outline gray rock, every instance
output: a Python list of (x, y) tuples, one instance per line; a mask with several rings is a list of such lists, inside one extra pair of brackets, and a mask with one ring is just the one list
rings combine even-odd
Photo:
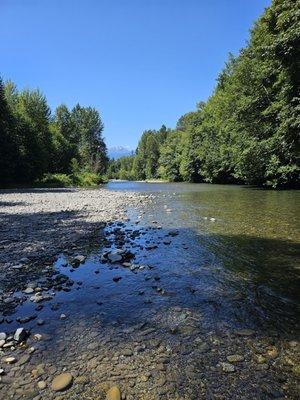
[(27, 330), (24, 328), (18, 328), (15, 333), (14, 336), (14, 340), (18, 342), (22, 342), (23, 341), (27, 338), (28, 334)]
[(234, 365), (233, 365), (229, 363), (221, 362), (223, 363), (220, 363), (221, 368), (222, 366), (222, 371), (228, 373), (235, 372), (235, 368)]

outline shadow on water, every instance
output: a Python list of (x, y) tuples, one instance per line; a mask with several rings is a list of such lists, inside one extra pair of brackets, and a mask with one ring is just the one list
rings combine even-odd
[[(102, 252), (110, 249), (111, 244), (98, 238), (97, 248), (91, 245), (87, 261), (75, 270), (69, 262), (68, 255), (61, 255), (54, 265), (55, 274), (65, 274), (73, 283), (71, 290), (56, 292), (53, 300), (46, 303), (39, 316), (54, 323), (53, 328), (57, 325), (58, 312), (52, 312), (51, 307), (55, 302), (61, 305), (60, 310), (76, 320), (87, 320), (102, 314), (102, 325), (118, 321), (128, 324), (144, 323), (147, 318), (152, 319), (152, 313), (162, 313), (175, 307), (183, 307), (201, 315), (202, 327), (213, 328), (227, 326), (234, 328), (253, 328), (266, 335), (268, 331), (284, 333), (297, 330), (299, 274), (295, 268), (293, 261), (299, 250), (298, 245), (291, 243), (287, 246), (282, 241), (240, 236), (210, 235), (200, 235), (191, 229), (177, 229), (178, 235), (171, 237), (169, 229), (160, 229), (146, 225), (138, 228), (135, 224), (116, 222), (111, 227), (107, 226), (105, 235), (107, 239), (116, 232), (122, 231), (127, 239), (117, 241), (117, 246), (130, 250), (135, 256), (132, 262), (146, 267), (141, 270), (132, 271), (122, 265), (105, 263), (101, 257)], [(1, 282), (2, 290), (11, 289), (13, 284), (23, 290), (28, 282), (34, 281), (41, 287), (54, 279), (50, 276), (45, 280), (39, 262), (38, 267), (31, 270), (11, 272), (17, 276), (8, 275)], [(15, 317), (36, 313), (34, 303), (26, 300), (17, 310)], [(64, 249), (64, 236), (69, 240), (71, 233), (65, 225), (64, 231), (59, 233)], [(51, 218), (56, 219), (60, 216), (55, 213), (43, 215), (43, 219)], [(83, 231), (96, 229), (95, 224), (89, 224)], [(38, 238), (48, 234), (48, 228), (45, 232), (39, 231)], [(28, 326), (34, 327), (37, 323), (33, 320)], [(113, 281), (116, 276), (122, 278), (117, 282)], [(71, 213), (71, 219), (76, 218), (76, 213)], [(132, 236), (132, 232), (138, 232), (138, 236)], [(245, 254), (251, 254), (251, 258), (245, 258)], [(24, 300), (29, 298), (19, 293)], [(13, 322), (11, 328), (18, 326)], [(151, 250), (146, 248), (154, 244)], [(56, 230), (55, 223), (52, 230)]]

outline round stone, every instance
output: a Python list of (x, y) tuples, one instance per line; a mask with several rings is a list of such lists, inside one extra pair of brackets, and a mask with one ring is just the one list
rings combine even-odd
[(121, 400), (121, 394), (120, 389), (116, 386), (112, 386), (107, 393), (106, 399), (109, 400)]
[(70, 387), (72, 383), (73, 379), (72, 375), (69, 373), (62, 373), (54, 378), (51, 385), (52, 390), (57, 391), (62, 391)]
[(46, 387), (47, 386), (45, 381), (39, 381), (37, 384), (38, 388), (41, 390), (45, 389)]

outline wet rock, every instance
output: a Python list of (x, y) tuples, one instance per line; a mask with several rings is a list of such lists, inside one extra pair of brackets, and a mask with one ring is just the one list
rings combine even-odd
[(0, 348), (5, 344), (5, 340), (0, 340)]
[(75, 257), (74, 258), (72, 262), (74, 264), (80, 264), (85, 262), (86, 258), (86, 257), (82, 255), (78, 255)]
[(6, 340), (7, 336), (8, 335), (4, 332), (0, 332), (0, 340)]
[(38, 319), (37, 321), (37, 325), (41, 326), (44, 325), (45, 321), (42, 319)]
[(21, 342), (25, 340), (28, 336), (28, 331), (24, 328), (18, 328), (15, 333), (14, 336), (14, 340), (18, 342)]
[(113, 276), (113, 281), (116, 282), (117, 282), (123, 278), (120, 276), (115, 276), (114, 278)]
[(22, 292), (26, 294), (30, 294), (34, 293), (34, 289), (32, 287), (28, 287)]
[(68, 317), (66, 315), (62, 313), (59, 318), (61, 319), (59, 320), (64, 320)]
[(52, 390), (57, 391), (62, 391), (68, 389), (72, 384), (73, 380), (73, 376), (69, 373), (63, 373), (61, 374), (56, 376), (53, 380), (51, 384), (51, 386)]
[(109, 253), (107, 257), (110, 262), (114, 263), (122, 261), (123, 257), (122, 256), (119, 252), (115, 251), (117, 252), (113, 252)]
[(108, 391), (106, 397), (107, 400), (121, 400), (121, 394), (120, 389), (116, 386), (112, 386)]

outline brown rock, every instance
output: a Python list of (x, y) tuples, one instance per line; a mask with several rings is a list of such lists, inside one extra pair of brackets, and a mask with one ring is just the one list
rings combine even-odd
[(71, 374), (69, 373), (63, 373), (61, 374), (56, 376), (53, 380), (51, 386), (52, 390), (57, 391), (61, 391), (66, 389), (70, 387), (73, 381), (73, 378)]
[(106, 399), (109, 400), (121, 400), (121, 394), (120, 389), (116, 386), (112, 386), (107, 393)]

